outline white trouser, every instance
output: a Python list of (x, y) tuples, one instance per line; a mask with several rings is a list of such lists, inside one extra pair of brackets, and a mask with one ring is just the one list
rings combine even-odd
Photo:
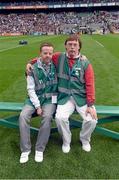
[(77, 106), (75, 102), (72, 97), (63, 105), (59, 105), (57, 106), (56, 115), (56, 122), (58, 129), (58, 130), (61, 135), (63, 139), (63, 144), (67, 144), (66, 145), (71, 143), (71, 133), (69, 123), (69, 118), (74, 111), (76, 109), (79, 114), (80, 114), (83, 119), (82, 128), (80, 132), (80, 139), (83, 144), (87, 144), (85, 143), (90, 142), (91, 135), (94, 130), (96, 126), (97, 120), (93, 119), (90, 114), (87, 114), (87, 117), (86, 114), (87, 105), (85, 105), (81, 107)]

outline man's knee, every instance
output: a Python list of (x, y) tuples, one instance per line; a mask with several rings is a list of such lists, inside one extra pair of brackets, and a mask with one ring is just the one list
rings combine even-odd
[(48, 112), (44, 111), (42, 117), (42, 126), (46, 127), (47, 128), (51, 126), (51, 122), (53, 118), (53, 112), (51, 111)]
[(22, 111), (20, 114), (19, 118), (19, 122), (20, 124), (29, 123), (32, 116), (32, 113), (28, 111)]
[(85, 124), (86, 122), (88, 126), (94, 129), (96, 127), (97, 121), (97, 120), (92, 119), (89, 121), (85, 121)]
[(94, 127), (94, 129), (97, 123), (97, 120), (91, 120), (91, 122), (90, 122), (92, 127)]
[(43, 113), (42, 118), (50, 121), (51, 120), (53, 119), (53, 113), (52, 112), (50, 113)]
[(53, 119), (44, 119), (41, 124), (42, 127), (46, 129), (50, 128), (51, 126), (51, 120)]
[(68, 121), (68, 117), (64, 114), (59, 114), (57, 112), (55, 118), (57, 123), (63, 123), (64, 121), (64, 123)]

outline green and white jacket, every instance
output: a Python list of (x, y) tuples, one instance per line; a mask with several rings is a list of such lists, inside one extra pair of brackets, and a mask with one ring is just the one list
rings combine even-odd
[(51, 62), (47, 65), (43, 63), (42, 62), (40, 58), (39, 58), (35, 64), (33, 65), (33, 69), (29, 75), (27, 77), (27, 86), (28, 94), (29, 98), (27, 99), (26, 104), (32, 105), (36, 108), (40, 106), (42, 106), (46, 104), (53, 103), (52, 101), (52, 97), (55, 96), (57, 96), (57, 76), (55, 67), (53, 63)]
[(77, 58), (76, 61), (71, 70), (70, 69), (68, 63), (68, 59), (66, 55), (62, 53), (59, 58), (58, 61), (58, 81), (58, 104), (62, 105), (66, 103), (69, 100), (70, 96), (74, 96), (73, 97), (78, 106), (82, 106), (86, 104), (86, 94), (85, 79), (84, 77), (85, 71), (88, 66), (90, 62), (87, 60), (85, 60), (81, 61), (80, 58)]

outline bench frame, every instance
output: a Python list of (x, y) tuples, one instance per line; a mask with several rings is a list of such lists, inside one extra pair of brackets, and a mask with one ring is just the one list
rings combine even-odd
[[(106, 117), (98, 119), (98, 123), (95, 129), (95, 132), (97, 132), (103, 135), (119, 140), (119, 132), (116, 132), (100, 126), (99, 125), (107, 123), (116, 122), (114, 121), (119, 121), (119, 106), (96, 106), (97, 114), (100, 115), (106, 116)], [(23, 103), (1, 102), (0, 103), (0, 111), (13, 112), (19, 112), (21, 111), (24, 104)], [(0, 118), (0, 125), (10, 128), (19, 128), (18, 121), (19, 115), (15, 115), (8, 117), (4, 118)], [(81, 128), (82, 124), (82, 121), (80, 120), (75, 120), (70, 118), (70, 128)], [(31, 127), (31, 132), (36, 133), (37, 133), (39, 129), (34, 127)], [(57, 132), (58, 131), (57, 128), (52, 128), (51, 131), (51, 133)]]

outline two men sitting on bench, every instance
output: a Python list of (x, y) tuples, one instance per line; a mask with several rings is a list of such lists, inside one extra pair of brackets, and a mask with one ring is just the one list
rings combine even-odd
[[(20, 163), (24, 163), (28, 161), (28, 158), (31, 151), (30, 134), (30, 126), (29, 124), (31, 117), (36, 109), (38, 115), (42, 116), (42, 122), (39, 131), (36, 144), (35, 161), (38, 162), (43, 162), (43, 153), (49, 138), (51, 127), (51, 122), (53, 114), (56, 108), (56, 113), (55, 117), (58, 130), (61, 135), (63, 140), (62, 149), (63, 153), (68, 153), (70, 150), (71, 137), (71, 133), (69, 125), (69, 116), (73, 113), (75, 109), (81, 116), (83, 118), (82, 129), (80, 132), (80, 140), (82, 144), (82, 149), (88, 152), (91, 150), (90, 140), (92, 132), (93, 132), (96, 126), (97, 120), (97, 116), (96, 111), (94, 105), (95, 98), (94, 77), (93, 69), (89, 61), (85, 57), (80, 54), (82, 44), (80, 40), (77, 36), (73, 35), (66, 39), (65, 44), (66, 53), (57, 53), (53, 54), (53, 46), (48, 43), (42, 44), (40, 48), (40, 57), (33, 60), (27, 65), (27, 69), (29, 72), (27, 78), (27, 86), (29, 98), (28, 103), (24, 107), (20, 115), (19, 121), (20, 129), (20, 143), (22, 154), (21, 152)], [(57, 104), (57, 110), (56, 107), (56, 102)], [(58, 96), (56, 95), (58, 91)]]

